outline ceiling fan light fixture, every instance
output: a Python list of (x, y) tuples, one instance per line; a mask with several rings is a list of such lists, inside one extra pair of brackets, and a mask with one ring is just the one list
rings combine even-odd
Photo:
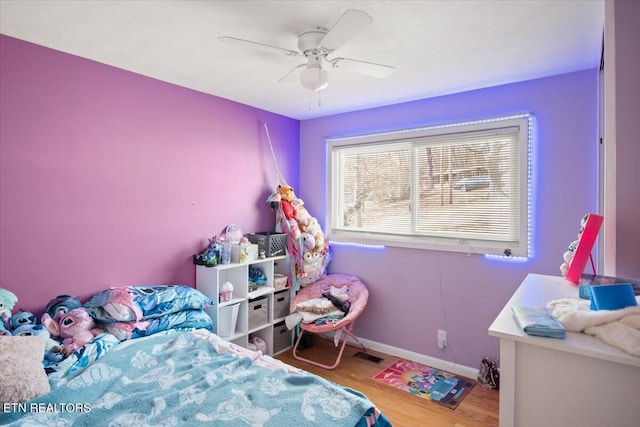
[(338, 68), (379, 78), (389, 77), (394, 71), (395, 67), (364, 61), (340, 57), (329, 59), (327, 55), (333, 55), (335, 51), (367, 27), (372, 24), (373, 20), (366, 12), (349, 8), (330, 29), (318, 26), (312, 30), (301, 33), (298, 37), (298, 51), (283, 48), (260, 42), (225, 36), (218, 37), (220, 41), (225, 43), (242, 46), (294, 57), (305, 57), (307, 63), (297, 65), (283, 77), (277, 83), (287, 83), (293, 81), (299, 75), (300, 84), (306, 89), (313, 92), (319, 92), (328, 86), (328, 71), (323, 68), (323, 64), (334, 69)]
[(309, 66), (304, 69), (300, 74), (300, 81), (302, 86), (307, 89), (311, 91), (319, 91), (326, 88), (328, 85), (328, 71), (323, 69), (319, 66)]

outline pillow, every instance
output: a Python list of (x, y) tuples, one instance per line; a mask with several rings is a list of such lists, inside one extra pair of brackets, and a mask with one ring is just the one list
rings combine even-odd
[(196, 309), (202, 309), (214, 304), (212, 300), (196, 289), (182, 285), (158, 285), (154, 286), (136, 286), (114, 287), (107, 289), (96, 294), (83, 305), (94, 319), (105, 323), (118, 322), (135, 322), (153, 319), (185, 310)]
[(132, 322), (123, 322), (105, 323), (104, 326), (107, 331), (122, 341), (126, 340), (151, 335), (163, 331), (171, 329), (181, 329), (188, 328), (213, 330), (212, 321), (208, 314), (200, 309), (190, 309), (172, 313), (146, 321)]
[(7, 403), (20, 403), (50, 392), (50, 385), (42, 363), (44, 358), (45, 342), (43, 338), (35, 336), (0, 336), (0, 404)]

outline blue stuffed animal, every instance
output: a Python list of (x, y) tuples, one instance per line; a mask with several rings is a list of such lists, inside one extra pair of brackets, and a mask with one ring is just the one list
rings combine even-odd
[(24, 324), (17, 327), (13, 332), (13, 336), (38, 336), (44, 338), (46, 343), (43, 363), (47, 367), (61, 361), (64, 357), (62, 345), (58, 342), (51, 338), (50, 332), (42, 325), (38, 324)]
[(20, 326), (25, 325), (36, 325), (36, 318), (34, 314), (23, 310), (19, 310), (16, 314), (12, 315), (9, 321), (9, 330), (13, 331)]
[(81, 307), (81, 303), (79, 299), (72, 297), (69, 295), (58, 295), (58, 296), (50, 300), (46, 306), (45, 311), (52, 319), (55, 318), (57, 313), (65, 314), (74, 309)]
[(11, 335), (9, 323), (10, 318), (12, 310), (18, 300), (17, 296), (10, 291), (6, 289), (0, 288), (0, 335)]

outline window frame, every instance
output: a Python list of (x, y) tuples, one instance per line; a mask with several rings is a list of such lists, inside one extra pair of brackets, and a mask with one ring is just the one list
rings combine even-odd
[[(510, 258), (526, 259), (532, 256), (531, 240), (532, 208), (531, 204), (532, 184), (532, 134), (533, 118), (532, 114), (527, 113), (463, 122), (446, 124), (345, 137), (330, 137), (325, 139), (327, 154), (326, 167), (327, 175), (326, 228), (330, 241), (335, 243), (400, 247), (457, 252), (485, 254)], [(456, 238), (427, 233), (405, 235), (379, 232), (348, 230), (339, 227), (343, 211), (337, 212), (336, 208), (341, 207), (342, 183), (339, 169), (339, 150), (346, 148), (367, 146), (374, 150), (381, 145), (398, 146), (411, 146), (411, 181), (410, 200), (411, 206), (420, 195), (416, 150), (427, 145), (436, 138), (441, 141), (449, 136), (470, 133), (490, 133), (496, 130), (518, 127), (516, 173), (518, 177), (517, 196), (511, 198), (510, 202), (519, 206), (517, 216), (511, 215), (513, 226), (517, 227), (517, 238), (515, 242), (497, 241), (475, 238)], [(410, 226), (415, 230), (417, 209), (412, 209)]]

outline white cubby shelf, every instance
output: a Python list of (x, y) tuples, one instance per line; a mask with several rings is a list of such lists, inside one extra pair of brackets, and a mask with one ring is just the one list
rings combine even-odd
[[(292, 333), (286, 334), (283, 339), (282, 323), (289, 312), (288, 308), (293, 292), (291, 286), (281, 289), (274, 289), (274, 275), (279, 274), (289, 276), (288, 260), (286, 256), (276, 256), (263, 259), (258, 259), (242, 263), (221, 264), (211, 267), (196, 265), (196, 288), (212, 299), (216, 303), (205, 310), (212, 320), (214, 332), (226, 340), (246, 348), (251, 338), (255, 336), (262, 338), (267, 347), (267, 354), (272, 355), (280, 352), (290, 347), (292, 342)], [(230, 312), (221, 308), (239, 304), (237, 322), (230, 335), (222, 334), (228, 331), (221, 331), (221, 318)], [(257, 290), (249, 292), (249, 267), (259, 268), (266, 276), (266, 283), (259, 286)], [(232, 298), (228, 301), (220, 302), (219, 294), (222, 286), (225, 282), (230, 282), (233, 286)], [(282, 308), (286, 304), (286, 310)]]

